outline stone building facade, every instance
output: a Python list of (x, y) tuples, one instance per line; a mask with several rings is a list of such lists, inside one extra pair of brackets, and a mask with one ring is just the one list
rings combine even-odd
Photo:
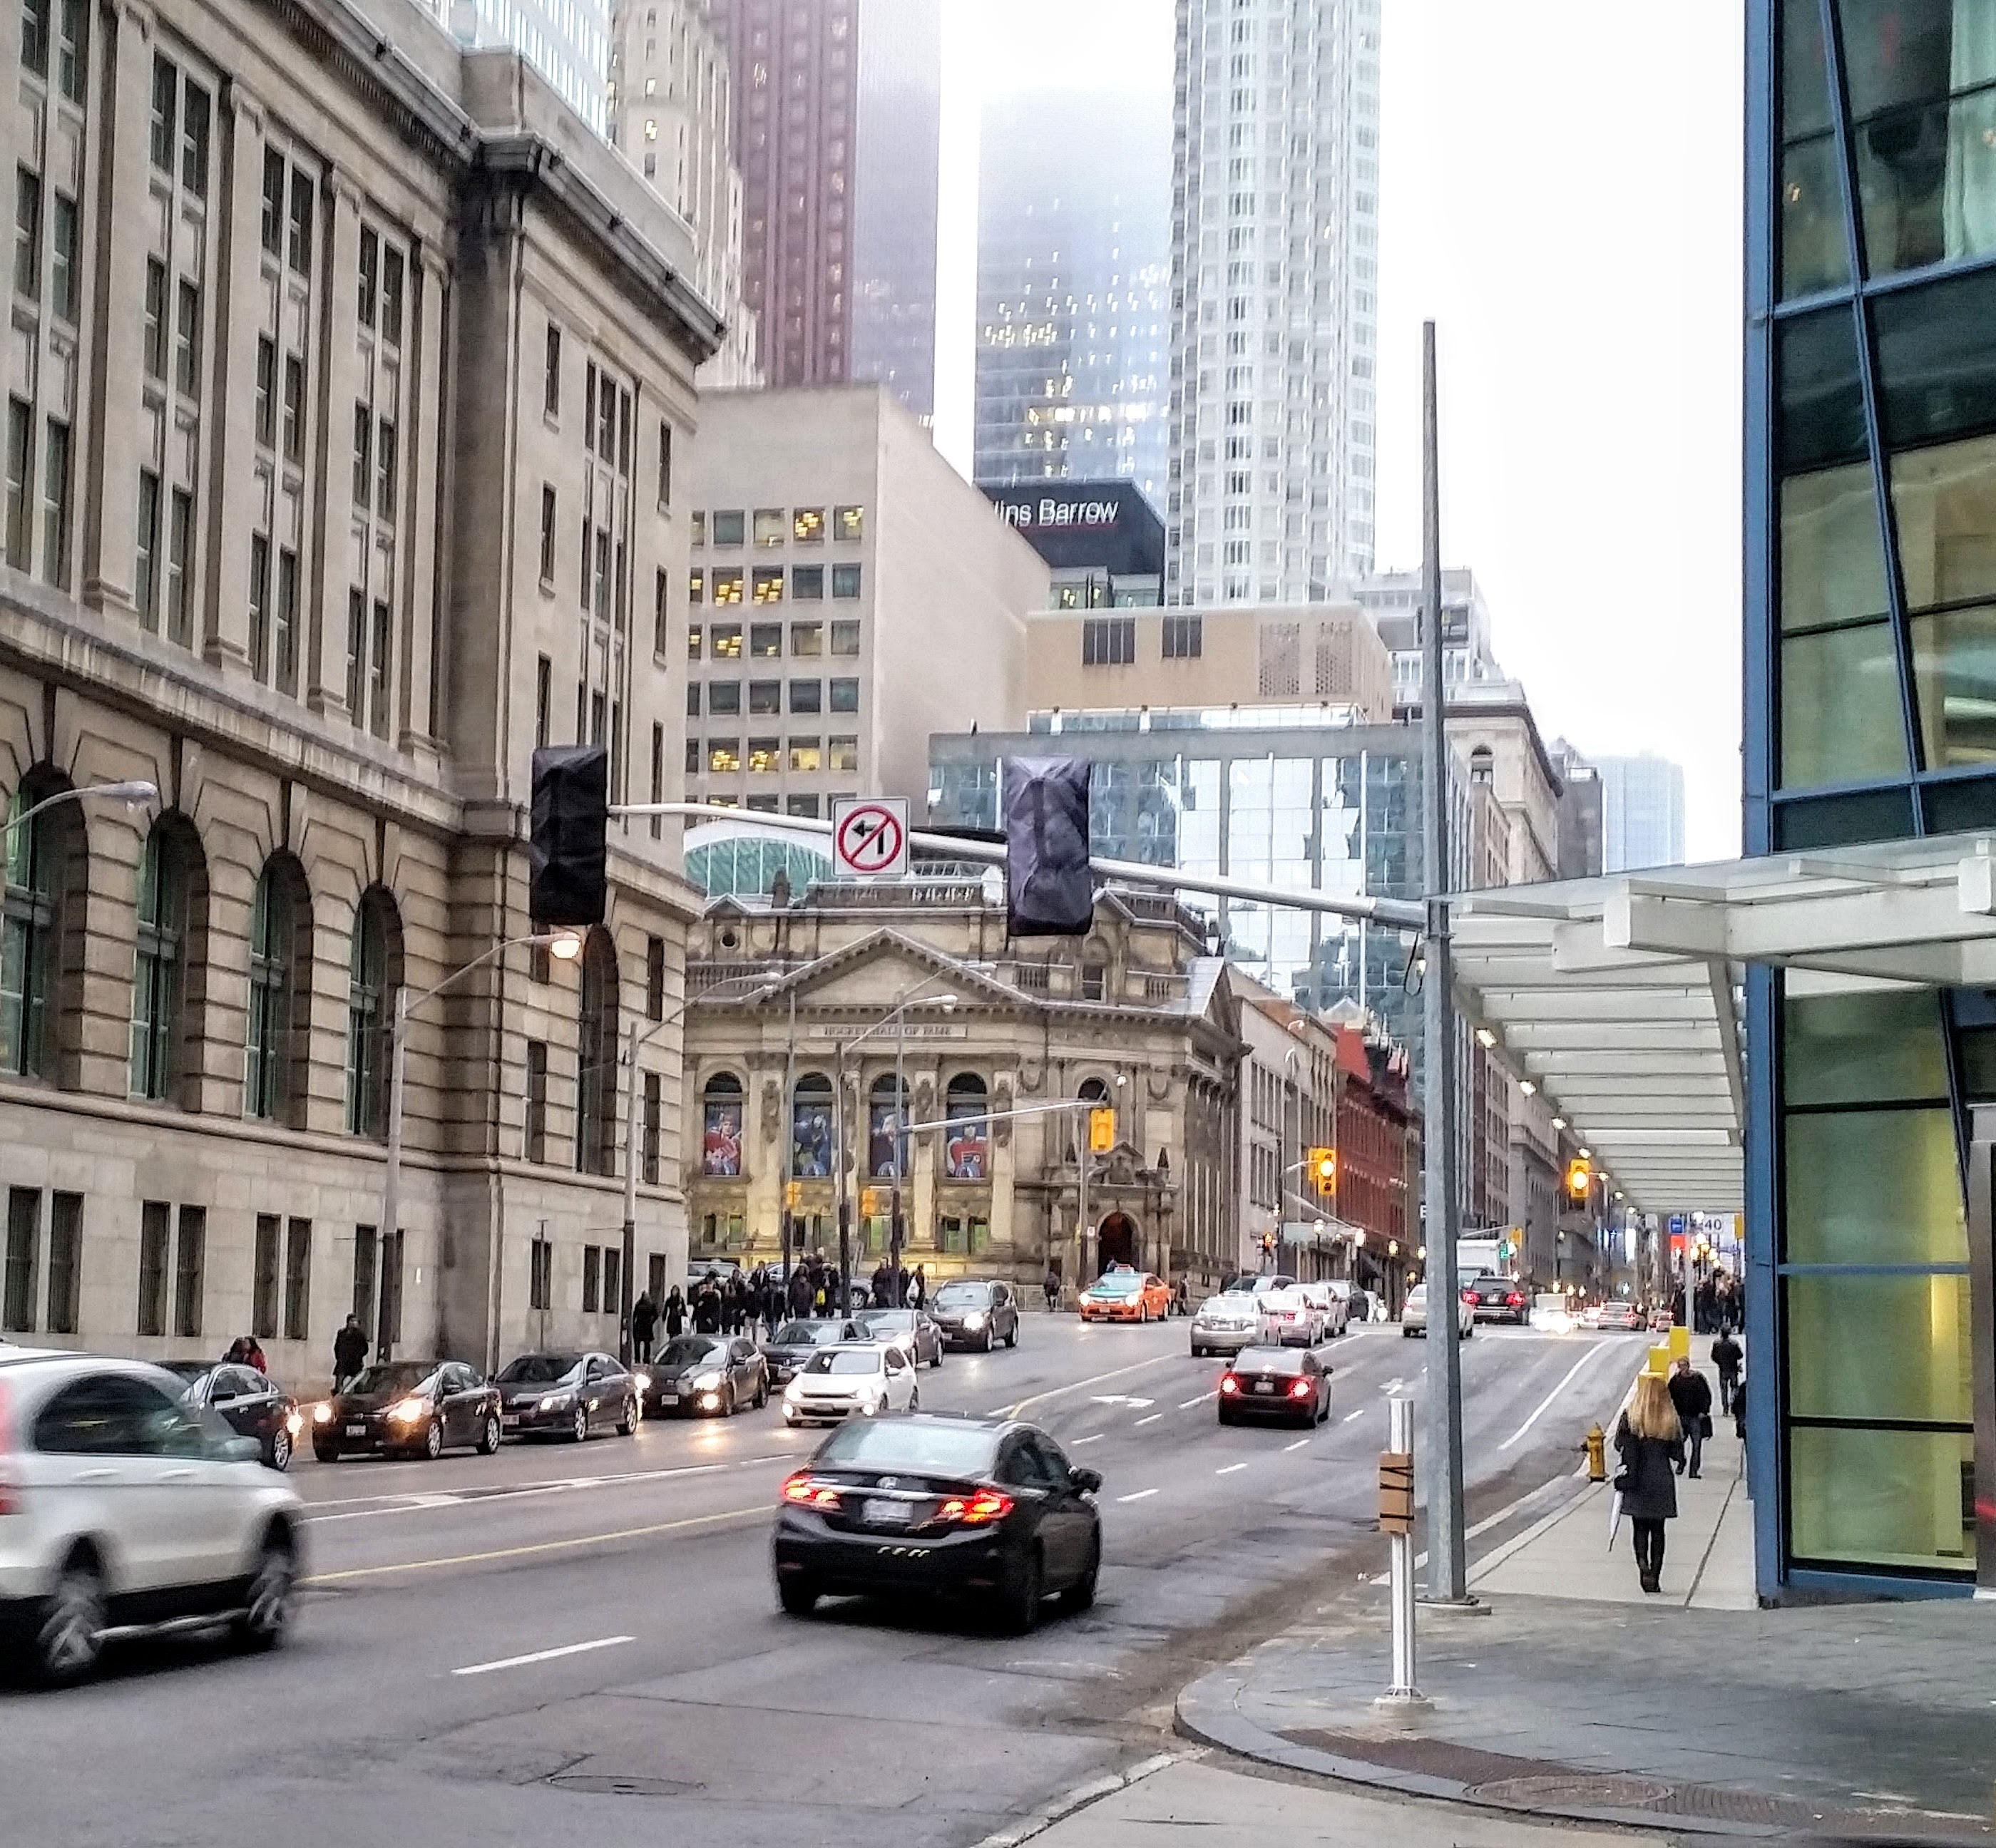
[[(903, 1163), (907, 1259), (932, 1279), (969, 1273), (1038, 1285), (1053, 1260), (1069, 1282), (1120, 1258), (1201, 1290), (1237, 1265), (1239, 1010), (1223, 962), (1208, 954), (1202, 923), (1168, 897), (1110, 890), (1098, 900), (1093, 928), (1082, 942), (1009, 941), (1002, 899), (985, 884), (814, 885), (801, 899), (724, 897), (711, 903), (690, 952), (689, 986), (699, 996), (687, 1025), (687, 1082), (702, 1143), (689, 1192), (693, 1258), (728, 1256), (748, 1265), (779, 1259), (786, 1209), (794, 1213), (796, 1248), (838, 1256), (837, 1148), (850, 1151), (853, 1266), (863, 1276), (889, 1249), (899, 1024), (909, 1124), (946, 1126), (910, 1134)], [(1041, 1106), (1093, 1100), (1117, 1110), (1115, 1147), (1088, 1156), (1082, 1113)], [(1079, 1243), (1081, 1161), (1087, 1161), (1086, 1241)]]
[[(535, 742), (605, 742), (618, 790), (679, 751), (684, 669), (632, 614), (686, 580), (673, 471), (694, 428), (693, 371), (723, 331), (692, 287), (686, 227), (511, 52), (462, 52), (420, 8), (377, 0), (366, 17), (339, 0), (62, 7), (31, 0), (0, 51), (4, 157), (15, 170), (17, 236), (5, 363), (7, 511), (0, 596), (0, 783), (17, 818), (42, 798), (117, 778), (155, 782), (156, 805), (67, 800), (9, 831), (0, 980), (0, 1145), (6, 1152), (5, 1337), (157, 1355), (213, 1351), (254, 1331), (281, 1378), (314, 1382), (349, 1310), (397, 1354), (442, 1351), (484, 1364), (531, 1340), (616, 1338), (604, 1256), (621, 1219), (619, 1023), (673, 1006), (693, 902), (664, 827), (627, 823), (613, 835), (610, 916), (574, 965), (529, 953), (524, 831)], [(638, 1250), (676, 1263), (684, 1228), (676, 1163), (678, 1048), (669, 1025), (645, 1051)], [(401, 1235), (380, 1236), (390, 1029), (397, 1006), (504, 943), (511, 946), (411, 1015)]]

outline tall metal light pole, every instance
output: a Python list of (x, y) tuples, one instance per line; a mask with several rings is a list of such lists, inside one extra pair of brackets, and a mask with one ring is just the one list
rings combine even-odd
[(1450, 941), (1449, 779), (1447, 775), (1438, 468), (1438, 425), (1435, 324), (1423, 323), (1423, 886), (1427, 909), (1423, 983), (1423, 1122), (1427, 1299), (1428, 1444), (1426, 1454), (1428, 1523), (1428, 1602), (1467, 1602), (1457, 1265), (1457, 1214), (1455, 1134), (1455, 1026)]

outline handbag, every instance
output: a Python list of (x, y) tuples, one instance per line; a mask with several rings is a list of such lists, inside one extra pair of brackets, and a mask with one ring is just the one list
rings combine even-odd
[(1711, 1439), (1714, 1434), (1713, 1421), (1709, 1413), (1699, 1415), (1700, 1436), (1704, 1439)]
[(1614, 1494), (1618, 1499), (1626, 1495), (1631, 1485), (1630, 1475), (1626, 1469), (1617, 1474), (1612, 1480), (1610, 1485)]

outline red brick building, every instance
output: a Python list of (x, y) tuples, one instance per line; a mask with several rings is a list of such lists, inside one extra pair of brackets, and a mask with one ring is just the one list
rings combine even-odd
[(1409, 1270), (1417, 1270), (1420, 1239), (1416, 1179), (1418, 1170), (1419, 1131), (1408, 1089), (1406, 1051), (1358, 1024), (1338, 1024), (1334, 1029), (1337, 1042), (1335, 1131), (1339, 1161), (1337, 1206), (1338, 1220), (1365, 1234), (1354, 1259), (1355, 1280), (1382, 1296), (1392, 1310), (1402, 1300)]

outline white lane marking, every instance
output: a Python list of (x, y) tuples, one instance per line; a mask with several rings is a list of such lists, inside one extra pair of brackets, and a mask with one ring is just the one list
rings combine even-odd
[(1134, 1428), (1141, 1426), (1156, 1421), (1165, 1415), (1161, 1413), (1153, 1413), (1134, 1421)]
[[(620, 1485), (721, 1472), (731, 1464), (707, 1464), (643, 1471), (614, 1473), (585, 1478), (566, 1478), (496, 1486), (488, 1491), (454, 1494), (406, 1494), (389, 1498), (356, 1498), (374, 1505), (332, 1513), (306, 1512), (301, 1518), (308, 1524), (322, 1524), (354, 1519), (420, 1512), (448, 1506), (467, 1506), (510, 1499), (570, 1492), (576, 1488)], [(305, 1507), (340, 1506), (342, 1503), (307, 1503)], [(790, 1461), (772, 1457), (768, 1461)]]
[(1215, 1399), (1218, 1395), (1217, 1388), (1211, 1391), (1181, 1403), (1177, 1409), (1192, 1409), (1205, 1402)]
[(1089, 1443), (1100, 1441), (1106, 1433), (1098, 1432), (1091, 1435), (1072, 1440), (1072, 1447)]
[(588, 1653), (634, 1642), (634, 1637), (621, 1634), (453, 1669), (451, 1672), (454, 1677), (474, 1676)]
[(1215, 1472), (1218, 1476), (1237, 1472), (1245, 1469), (1248, 1466), (1244, 1461), (1219, 1468)]
[(1284, 1447), (1285, 1454), (1290, 1453), (1305, 1447), (1311, 1440), (1306, 1437), (1296, 1440)]
[(1175, 1348), (1169, 1352), (1134, 1362), (1096, 1375), (1048, 1389), (996, 1410), (989, 1416), (1018, 1415), (1029, 1406), (1062, 1394), (1099, 1384), (1134, 1372), (1185, 1358), (1182, 1351)]
[(1365, 1416), (1365, 1409), (1362, 1408), (1347, 1415), (1341, 1422), (1347, 1424)]
[(1406, 1383), (1402, 1377), (1396, 1376), (1382, 1384), (1379, 1389), (1383, 1395), (1390, 1395), (1401, 1389)]
[(1129, 1503), (1137, 1502), (1155, 1495), (1160, 1492), (1154, 1488), (1117, 1497), (1119, 1503)]
[(1112, 1406), (1124, 1406), (1140, 1409), (1149, 1407), (1156, 1402), (1154, 1399), (1124, 1395), (1093, 1395), (1093, 1402)]
[(1572, 1367), (1512, 1436), (1499, 1446), (1499, 1451), (1506, 1451), (1521, 1440), (1581, 1370), (1608, 1349), (1602, 1345), (1591, 1347)]

